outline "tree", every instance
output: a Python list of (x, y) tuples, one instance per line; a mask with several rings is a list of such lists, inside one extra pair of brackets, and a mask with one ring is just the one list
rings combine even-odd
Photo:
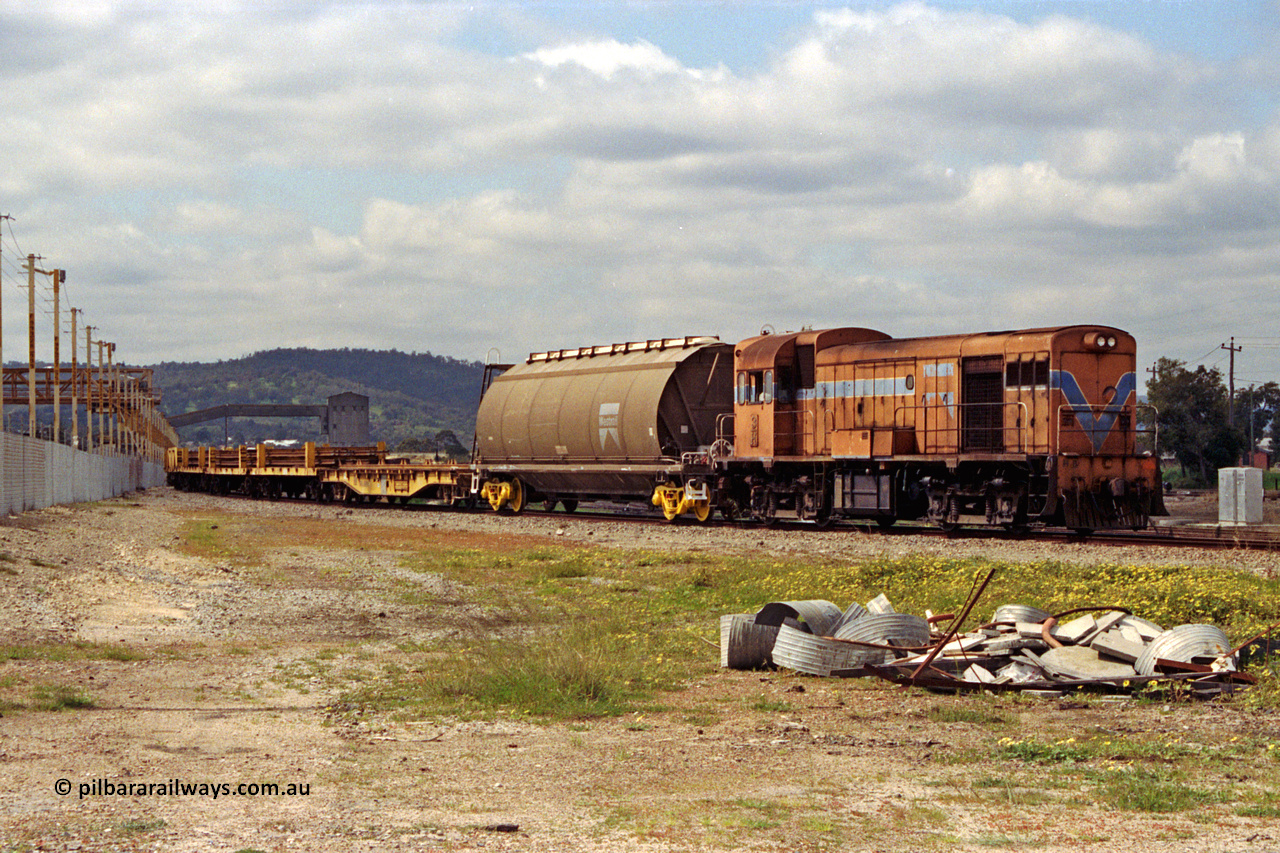
[(1272, 381), (1264, 384), (1245, 389), (1237, 389), (1236, 397), (1235, 420), (1247, 441), (1251, 434), (1255, 442), (1261, 440), (1268, 431), (1274, 436), (1280, 426), (1280, 384)]
[(1206, 485), (1215, 469), (1234, 465), (1247, 443), (1244, 432), (1228, 423), (1228, 395), (1220, 371), (1199, 366), (1195, 371), (1186, 370), (1184, 362), (1161, 357), (1156, 363), (1154, 379), (1148, 383), (1148, 400), (1158, 410), (1159, 438), (1161, 448), (1174, 454), (1185, 473), (1189, 468)]
[(439, 452), (450, 459), (463, 460), (469, 456), (469, 451), (460, 442), (453, 430), (445, 429), (437, 432), (435, 439)]

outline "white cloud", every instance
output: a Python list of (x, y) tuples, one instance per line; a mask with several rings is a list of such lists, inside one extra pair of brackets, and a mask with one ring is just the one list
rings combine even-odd
[[(748, 73), (686, 66), (659, 34), (562, 31), (530, 4), (490, 44), (475, 34), (494, 19), (460, 5), (300, 4), (207, 9), (103, 5), (47, 18), (31, 7), (2, 13), (27, 33), (5, 68), (7, 162), (0, 183), (24, 246), (59, 259), (92, 322), (109, 328), (131, 298), (166, 321), (136, 325), (130, 358), (214, 358), (290, 344), (416, 348), (475, 358), (497, 343), (508, 353), (629, 337), (713, 331), (729, 337), (808, 323), (870, 325), (905, 334), (1104, 318), (1173, 347), (1195, 348), (1195, 336), (1230, 334), (1211, 290), (1225, 287), (1259, 303), (1276, 293), (1274, 246), (1280, 244), (1280, 122), (1273, 76), (1171, 51), (1073, 14), (1022, 18), (922, 5), (816, 11), (811, 27), (774, 39), (773, 59)], [(1205, 324), (1163, 320), (1153, 305), (1202, 306)]]
[(549, 68), (559, 68), (568, 65), (581, 67), (607, 80), (624, 70), (647, 76), (677, 73), (683, 70), (680, 63), (649, 42), (641, 40), (632, 44), (624, 44), (614, 39), (607, 39), (566, 45), (552, 48), (543, 48), (524, 54), (524, 58), (531, 60)]

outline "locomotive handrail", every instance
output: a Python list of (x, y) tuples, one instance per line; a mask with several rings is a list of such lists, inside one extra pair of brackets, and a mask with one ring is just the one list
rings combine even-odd
[[(800, 439), (800, 450), (803, 450), (803, 439), (807, 436), (816, 440), (816, 412), (807, 408), (778, 412), (775, 408), (775, 415), (782, 414), (799, 415), (799, 427), (789, 432), (778, 431), (775, 424), (774, 436), (776, 448), (777, 438), (783, 436), (791, 437), (793, 443), (793, 452), (799, 452), (796, 447), (795, 440)], [(805, 416), (814, 420), (813, 428), (806, 430)]]
[(1152, 412), (1152, 416), (1149, 422), (1149, 428), (1140, 430), (1135, 426), (1135, 451), (1136, 449), (1136, 437), (1139, 435), (1147, 435), (1151, 436), (1152, 444), (1151, 453), (1155, 456), (1159, 456), (1159, 409), (1150, 403), (1139, 403), (1134, 406), (1135, 414), (1135, 425), (1137, 422), (1137, 411), (1141, 409), (1148, 409)]
[[(734, 423), (735, 415), (733, 412), (725, 412), (717, 415), (715, 425), (715, 436), (716, 440), (725, 439), (723, 440), (733, 441), (736, 424)], [(725, 429), (726, 422), (732, 424), (726, 433)]]
[[(963, 453), (965, 442), (964, 420), (960, 413), (965, 409), (974, 410), (981, 408), (989, 409), (1016, 406), (1020, 410), (1020, 415), (1012, 426), (1004, 423), (979, 430), (988, 433), (999, 433), (1001, 438), (1001, 452), (1028, 453), (1030, 446), (1030, 410), (1024, 400), (979, 403), (917, 404), (895, 406), (893, 429), (921, 431), (925, 437), (925, 446), (919, 450), (923, 453), (939, 452), (929, 440), (932, 435), (947, 434), (955, 438), (949, 443)], [(939, 408), (955, 411), (955, 415), (946, 419), (950, 424), (940, 427), (929, 426), (927, 417), (924, 425), (915, 424), (909, 425), (899, 415), (911, 411), (937, 412)], [(1014, 440), (1011, 448), (1008, 439), (1012, 431)], [(874, 424), (865, 428), (875, 429)]]

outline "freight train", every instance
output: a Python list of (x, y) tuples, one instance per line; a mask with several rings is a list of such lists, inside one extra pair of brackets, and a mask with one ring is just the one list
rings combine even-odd
[(977, 526), (1019, 529), (1040, 525), (1085, 530), (1144, 527), (1164, 509), (1154, 442), (1155, 417), (1137, 398), (1135, 339), (1117, 328), (1077, 326), (902, 339), (862, 327), (764, 334), (731, 345), (714, 337), (671, 338), (532, 353), (524, 363), (487, 370), (469, 465), (419, 465), (390, 461), (383, 449), (306, 448), (287, 457), (272, 448), (169, 450), (169, 483), (182, 489), (349, 500), (431, 501), (518, 513), (535, 503), (572, 512), (582, 501), (641, 502), (657, 507), (667, 519), (705, 521), (714, 515), (766, 524), (790, 518), (823, 526), (842, 519), (889, 525), (901, 519), (925, 520), (943, 528)]

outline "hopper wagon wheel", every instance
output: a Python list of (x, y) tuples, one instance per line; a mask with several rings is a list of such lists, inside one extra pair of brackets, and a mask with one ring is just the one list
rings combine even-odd
[(571, 513), (575, 512), (579, 505), (579, 501), (575, 499), (564, 499), (560, 501), (562, 509), (566, 513)]
[(524, 511), (527, 505), (527, 496), (523, 485), (518, 478), (513, 478), (510, 482), (510, 495), (508, 501), (507, 506), (513, 514), (518, 514)]
[(693, 517), (698, 524), (706, 524), (710, 519), (713, 512), (713, 507), (711, 502), (708, 498), (707, 500), (697, 500), (693, 502), (691, 510)]

